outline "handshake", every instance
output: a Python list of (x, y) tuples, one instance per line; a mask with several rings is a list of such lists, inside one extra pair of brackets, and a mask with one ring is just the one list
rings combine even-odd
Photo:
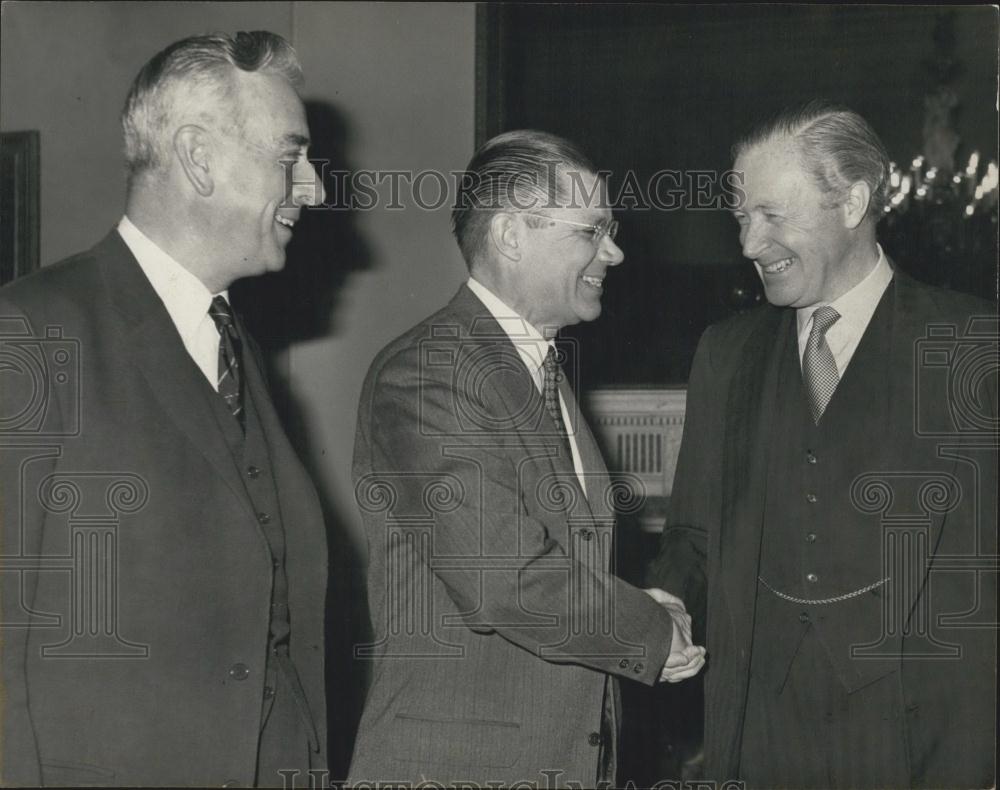
[(660, 680), (673, 683), (692, 677), (698, 673), (705, 664), (705, 647), (692, 645), (691, 619), (682, 600), (658, 588), (650, 588), (643, 590), (668, 611), (673, 621), (673, 626), (670, 652), (660, 675)]

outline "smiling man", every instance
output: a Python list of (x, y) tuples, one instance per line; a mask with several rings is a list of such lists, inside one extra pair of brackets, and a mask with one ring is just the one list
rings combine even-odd
[(8, 329), (55, 366), (40, 380), (15, 364), (1, 368), (5, 417), (40, 400), (43, 420), (26, 433), (7, 419), (3, 434), (3, 685), (2, 776), (6, 785), (275, 786), (309, 783), (305, 771), (325, 768), (324, 633), (327, 543), (317, 495), (282, 430), (264, 382), (259, 354), (228, 302), (228, 288), (236, 279), (281, 269), (301, 205), (322, 202), (324, 193), (306, 156), (309, 134), (297, 87), (302, 75), (293, 49), (274, 33), (257, 32), (185, 38), (157, 54), (138, 72), (122, 114), (129, 182), (124, 217), (95, 248), (18, 281), (0, 292), (0, 317)]
[(642, 591), (619, 580), (610, 570), (615, 493), (595, 442), (557, 359), (553, 338), (562, 327), (599, 317), (604, 284), (624, 258), (596, 169), (576, 148), (560, 138), (534, 131), (513, 131), (488, 141), (471, 160), (453, 217), (455, 234), (471, 275), (448, 305), (381, 350), (370, 368), (360, 403), (354, 465), (356, 492), (369, 538), (369, 597), (376, 642), (358, 649), (358, 656), (374, 659), (373, 676), (350, 768), (350, 782), (431, 782), (449, 786), (599, 786), (613, 783), (619, 708), (616, 675), (648, 683), (684, 680), (702, 668), (704, 650), (690, 643), (690, 620), (680, 600), (661, 590)]
[[(996, 439), (996, 305), (916, 283), (894, 268), (876, 241), (876, 226), (887, 202), (888, 156), (866, 120), (844, 108), (815, 103), (783, 113), (737, 144), (735, 170), (743, 175), (744, 200), (734, 211), (744, 255), (756, 266), (770, 304), (707, 329), (697, 352), (689, 384), (685, 429), (660, 553), (646, 578), (693, 601), (707, 600), (709, 666), (706, 672), (705, 753), (707, 779), (745, 781), (750, 788), (979, 787), (994, 783), (996, 572), (984, 572), (996, 551)], [(969, 390), (938, 373), (944, 357)], [(971, 426), (962, 415), (963, 397), (975, 404)], [(932, 503), (931, 489), (950, 492)], [(920, 349), (935, 343), (937, 357)]]

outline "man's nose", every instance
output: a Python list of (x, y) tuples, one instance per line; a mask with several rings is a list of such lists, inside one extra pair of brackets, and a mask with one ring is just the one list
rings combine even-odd
[(610, 236), (604, 236), (601, 241), (601, 249), (602, 259), (606, 262), (608, 266), (616, 266), (623, 262), (625, 256), (623, 251)]
[(748, 225), (744, 226), (741, 230), (740, 237), (743, 255), (747, 258), (753, 260), (758, 259), (765, 251), (767, 247), (767, 238), (760, 224), (752, 220)]
[(321, 175), (322, 168), (318, 171), (313, 162), (307, 159), (301, 159), (293, 169), (293, 183), (292, 200), (295, 205), (302, 206), (315, 206), (323, 204), (326, 196)]

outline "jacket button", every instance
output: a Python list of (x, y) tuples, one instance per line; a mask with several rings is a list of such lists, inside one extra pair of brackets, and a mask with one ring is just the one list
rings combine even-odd
[(245, 680), (249, 675), (249, 668), (244, 663), (236, 663), (229, 669), (228, 673), (230, 677), (236, 680), (241, 681)]
[(591, 732), (588, 736), (588, 741), (589, 745), (594, 746), (599, 746), (601, 742), (601, 735), (597, 732)]
[(266, 685), (263, 690), (263, 695), (265, 699), (269, 699), (274, 697), (275, 691), (273, 687)]
[(588, 541), (592, 540), (593, 536), (593, 532), (590, 530), (582, 530), (580, 534), (583, 540)]
[(265, 512), (261, 512), (256, 515), (260, 524), (265, 525), (269, 524), (271, 520), (271, 516)]
[(628, 659), (623, 658), (619, 662), (619, 667), (624, 669), (628, 667), (630, 663)]
[(813, 493), (808, 493), (806, 496), (806, 500), (811, 504), (815, 504), (818, 500), (817, 496)]
[(806, 459), (807, 463), (813, 465), (817, 464), (817, 457), (811, 452), (807, 452)]
[(247, 474), (250, 479), (257, 479), (260, 474), (260, 470), (257, 466), (250, 465), (247, 469)]
[(808, 573), (806, 576), (806, 580), (811, 583), (815, 583), (818, 582), (818, 575), (814, 573)]

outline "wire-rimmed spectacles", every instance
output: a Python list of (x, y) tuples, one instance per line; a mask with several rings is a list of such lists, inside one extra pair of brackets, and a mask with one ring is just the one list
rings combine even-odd
[(557, 218), (538, 213), (526, 211), (522, 213), (550, 220), (552, 221), (584, 228), (590, 230), (592, 242), (598, 246), (605, 236), (614, 241), (617, 235), (619, 227), (619, 221), (612, 219), (608, 219), (602, 220), (595, 224), (585, 223)]

